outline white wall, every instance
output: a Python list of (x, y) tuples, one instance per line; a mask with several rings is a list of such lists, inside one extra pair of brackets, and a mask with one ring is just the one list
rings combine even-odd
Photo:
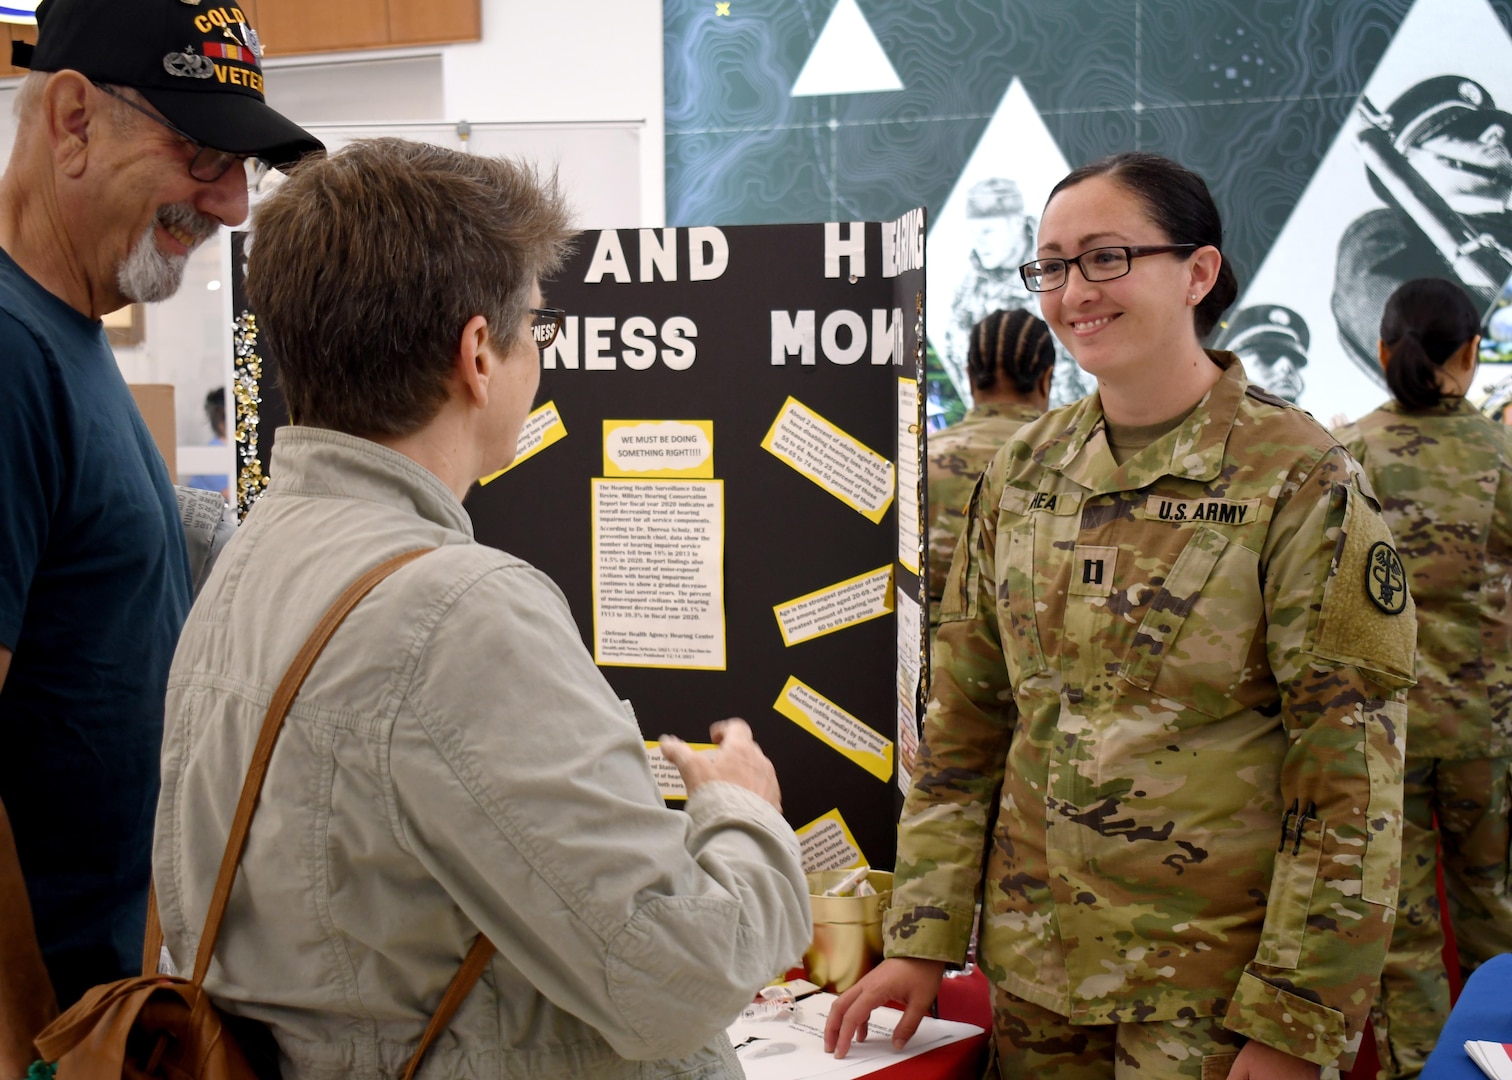
[(655, 227), (665, 224), (665, 154), (663, 78), (663, 17), (661, 0), (483, 0), (483, 41), (449, 47), (444, 50), (444, 100), (448, 119), (478, 121), (643, 121), (641, 145), (641, 221), (617, 224)]

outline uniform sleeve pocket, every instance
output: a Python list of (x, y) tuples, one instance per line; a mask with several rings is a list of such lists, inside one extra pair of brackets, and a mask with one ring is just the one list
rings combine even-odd
[[(1277, 855), (1264, 926), (1255, 959), (1259, 964), (1282, 969), (1293, 969), (1298, 966), (1321, 859), (1323, 821), (1309, 816), (1302, 821), (1300, 842), (1293, 830), (1282, 835), (1282, 851)], [(1295, 814), (1287, 820), (1296, 821)]]
[(1362, 868), (1361, 898), (1367, 902), (1396, 909), (1399, 886), (1403, 802), (1401, 781), (1403, 758), (1400, 735), (1401, 716), (1406, 710), (1398, 703), (1388, 703), (1381, 711), (1368, 713), (1364, 721), (1367, 726), (1365, 750), (1369, 782), (1366, 845)]

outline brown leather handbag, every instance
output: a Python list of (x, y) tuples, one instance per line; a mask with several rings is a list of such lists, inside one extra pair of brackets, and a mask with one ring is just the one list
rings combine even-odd
[[(191, 979), (155, 974), (162, 939), (154, 896), (149, 896), (149, 922), (142, 976), (94, 987), (34, 1040), (44, 1062), (56, 1062), (56, 1080), (99, 1080), (159, 1078), (173, 1080), (257, 1080), (257, 1074), (203, 986), (255, 808), (282, 722), (312, 665), (344, 618), (380, 581), (433, 548), (407, 552), (373, 568), (351, 585), (324, 615), (280, 683), (270, 703), (244, 784), (210, 903)], [(493, 955), (494, 946), (480, 933), (451, 982), (405, 1071), (404, 1080), (412, 1079), (434, 1038), (445, 1028)]]

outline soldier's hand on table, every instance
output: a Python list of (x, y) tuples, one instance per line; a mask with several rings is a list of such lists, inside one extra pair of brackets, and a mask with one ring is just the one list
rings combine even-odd
[(733, 718), (712, 724), (710, 730), (711, 740), (718, 745), (716, 750), (698, 752), (677, 736), (661, 735), (659, 743), (663, 756), (677, 768), (689, 794), (704, 784), (713, 781), (727, 781), (750, 790), (781, 810), (781, 794), (774, 767), (755, 742), (750, 727), (744, 720)]
[(873, 1010), (890, 1000), (904, 1004), (904, 1015), (894, 1031), (893, 1046), (901, 1050), (915, 1032), (921, 1020), (936, 996), (947, 965), (940, 961), (909, 958), (892, 958), (886, 960), (837, 998), (830, 1011), (825, 1030), (825, 1051), (840, 1059), (846, 1056), (853, 1038), (865, 1042), (868, 1033), (867, 1022)]
[(1258, 1042), (1250, 1041), (1241, 1050), (1228, 1074), (1228, 1080), (1317, 1080), (1320, 1074), (1320, 1066)]

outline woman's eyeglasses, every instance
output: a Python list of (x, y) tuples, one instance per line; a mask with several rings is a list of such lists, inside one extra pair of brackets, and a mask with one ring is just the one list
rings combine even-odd
[(531, 308), (530, 312), (533, 316), (532, 333), (537, 348), (543, 351), (553, 343), (563, 323), (566, 313), (564, 309)]
[(1087, 282), (1101, 282), (1117, 279), (1130, 273), (1132, 260), (1137, 257), (1197, 249), (1198, 244), (1168, 244), (1140, 246), (1111, 246), (1091, 249), (1071, 258), (1036, 259), (1019, 267), (1019, 273), (1027, 289), (1035, 293), (1051, 292), (1061, 288), (1067, 283), (1070, 265), (1076, 265)]

